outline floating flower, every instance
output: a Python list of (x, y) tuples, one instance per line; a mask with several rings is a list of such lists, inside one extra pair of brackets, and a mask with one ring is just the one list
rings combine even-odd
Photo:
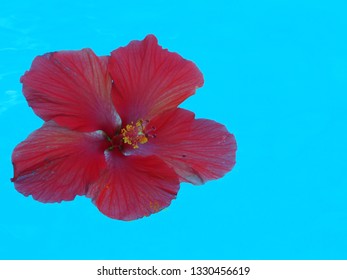
[(197, 88), (203, 86), (203, 76), (194, 64), (178, 55), (161, 48), (153, 35), (149, 35), (142, 41), (132, 41), (128, 46), (119, 48), (112, 52), (110, 56), (97, 57), (90, 48), (79, 51), (64, 51), (49, 53), (35, 58), (30, 69), (21, 78), (24, 95), (36, 114), (45, 121), (42, 127), (34, 132), (23, 142), (16, 147), (12, 156), (14, 171), (13, 181), (17, 190), (26, 196), (31, 195), (34, 199), (44, 202), (60, 202), (74, 199), (76, 195), (84, 195), (91, 198), (101, 212), (112, 218), (124, 220), (132, 220), (155, 213), (168, 206), (177, 194), (180, 182), (188, 182), (198, 185), (210, 180), (219, 178), (232, 169), (235, 163), (236, 144), (233, 135), (229, 133), (223, 125), (210, 120), (195, 118), (192, 112), (179, 108), (178, 105), (194, 93)]

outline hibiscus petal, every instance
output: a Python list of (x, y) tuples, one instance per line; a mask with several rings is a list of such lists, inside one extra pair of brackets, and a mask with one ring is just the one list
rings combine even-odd
[(194, 114), (189, 111), (181, 109), (175, 109), (159, 115), (150, 122), (149, 127), (156, 126), (155, 137), (150, 138), (148, 142), (135, 152), (139, 154), (146, 155), (155, 154), (165, 161), (169, 166), (173, 167), (182, 180), (188, 182), (195, 184), (202, 184), (209, 180), (220, 178), (233, 168), (235, 164), (236, 142), (234, 136), (228, 132), (224, 126), (212, 120), (200, 119), (194, 119)]
[(15, 149), (12, 156), (12, 160), (14, 167), (14, 176), (13, 181), (17, 190), (26, 196), (32, 195), (34, 199), (44, 202), (59, 202), (63, 200), (72, 200), (77, 195), (84, 195), (89, 184), (97, 179), (101, 170), (105, 168), (105, 162), (104, 151), (107, 146), (107, 141), (102, 134), (97, 132), (91, 133), (82, 133), (73, 131), (59, 126), (52, 121), (50, 121), (34, 132), (23, 142), (18, 145)]
[(112, 103), (111, 93), (112, 81), (107, 69), (108, 57), (102, 57), (98, 58), (91, 49), (84, 49), (80, 51), (65, 51), (49, 53), (35, 58), (30, 69), (20, 78), (23, 85), (23, 92), (30, 106), (32, 107), (36, 114), (46, 121), (53, 120), (60, 125), (72, 129), (84, 132), (89, 132), (98, 130), (102, 130), (111, 135), (120, 124), (120, 120)]
[(148, 119), (157, 114), (169, 109), (175, 108), (187, 98), (195, 93), (195, 90), (203, 85), (203, 76), (193, 62), (184, 59), (176, 53), (173, 53), (159, 46), (156, 38), (152, 35), (148, 35), (143, 41), (132, 41), (128, 46), (119, 48), (112, 52), (109, 64), (109, 70), (114, 82), (113, 91), (113, 95), (115, 106), (123, 121), (127, 123), (141, 119)]
[(91, 197), (100, 211), (111, 218), (123, 220), (132, 220), (155, 213), (168, 206), (175, 197), (179, 189), (179, 181), (176, 173), (161, 160), (154, 156), (147, 157), (125, 156), (117, 150), (107, 152), (107, 170), (100, 178), (100, 180), (90, 186), (87, 196)]

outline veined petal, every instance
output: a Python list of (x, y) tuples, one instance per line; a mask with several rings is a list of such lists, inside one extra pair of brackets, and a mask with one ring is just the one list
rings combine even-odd
[(35, 58), (30, 69), (20, 78), (23, 85), (23, 92), (29, 104), (33, 109), (36, 114), (46, 121), (53, 120), (60, 125), (75, 130), (86, 132), (90, 132), (98, 130), (102, 130), (111, 135), (120, 124), (120, 119), (113, 105), (111, 95), (112, 80), (107, 70), (108, 57), (97, 57), (91, 49), (84, 49), (80, 51), (65, 51), (49, 53)]
[(176, 173), (180, 176), (181, 181), (186, 181), (195, 184), (202, 184), (209, 180), (219, 178), (231, 170), (235, 163), (236, 143), (234, 136), (228, 132), (224, 126), (212, 120), (200, 119), (194, 119), (194, 113), (181, 109), (175, 109), (158, 116), (151, 121), (149, 127), (156, 126), (155, 137), (150, 139), (137, 153), (144, 155), (156, 154), (170, 166), (175, 169)]
[(111, 218), (123, 220), (134, 220), (157, 212), (170, 205), (171, 201), (175, 198), (179, 188), (179, 181), (176, 173), (161, 160), (154, 156), (147, 157), (125, 156), (116, 149), (107, 153), (107, 171), (101, 176), (99, 180), (90, 186), (87, 196), (92, 198), (94, 202), (100, 211)]
[(87, 192), (88, 185), (96, 180), (101, 172), (105, 167), (105, 162), (104, 151), (108, 144), (103, 135), (97, 132), (91, 133), (82, 133), (63, 128), (59, 126), (52, 121), (48, 121), (39, 129), (35, 131), (23, 142), (18, 145), (14, 150), (12, 156), (12, 160), (14, 167), (14, 176), (13, 181), (17, 190), (26, 196), (32, 195), (34, 199), (44, 202), (59, 202), (63, 200), (72, 200), (77, 195), (83, 195)]
[(159, 46), (156, 38), (152, 35), (148, 35), (143, 41), (133, 41), (125, 47), (119, 48), (112, 52), (109, 64), (109, 71), (114, 81), (113, 88), (113, 98), (116, 108), (122, 119), (126, 123), (140, 119), (148, 119), (165, 110), (175, 108), (188, 97), (195, 93), (195, 90), (203, 85), (203, 78), (202, 74), (193, 62), (184, 59), (176, 53), (173, 53)]

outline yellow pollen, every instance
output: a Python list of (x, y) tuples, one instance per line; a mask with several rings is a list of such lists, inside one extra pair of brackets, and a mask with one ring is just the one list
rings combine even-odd
[(150, 209), (154, 212), (158, 212), (160, 210), (160, 206), (159, 202), (155, 201), (154, 202), (150, 201), (149, 205)]
[(121, 129), (121, 134), (123, 137), (123, 142), (130, 145), (135, 149), (139, 148), (139, 144), (144, 144), (148, 142), (148, 139), (144, 133), (143, 130), (144, 129), (142, 120), (138, 120), (135, 125), (132, 121), (131, 123), (126, 125), (125, 128)]

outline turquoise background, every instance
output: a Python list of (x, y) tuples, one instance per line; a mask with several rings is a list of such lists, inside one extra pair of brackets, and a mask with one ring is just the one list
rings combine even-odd
[[(347, 96), (347, 7), (344, 1), (300, 1), (296, 0), (270, 1), (232, 0), (186, 1), (7, 1), (1, 4), (0, 15), (0, 125), (1, 129), (0, 190), (0, 259), (347, 259), (347, 254)], [(131, 222), (112, 220), (101, 214), (88, 198), (78, 197), (74, 201), (57, 204), (44, 204), (23, 196), (15, 190), (10, 180), (13, 174), (10, 157), (14, 147), (43, 123), (29, 108), (21, 92), (20, 76), (29, 68), (35, 56), (51, 51), (90, 47), (99, 55), (104, 55), (134, 39), (142, 39), (149, 33), (156, 34), (161, 45), (195, 62), (204, 74), (206, 85), (182, 105), (200, 117), (213, 119), (226, 125), (236, 137), (238, 145), (237, 162), (234, 170), (221, 179), (199, 187), (183, 183), (177, 198), (168, 209), (149, 217)]]

